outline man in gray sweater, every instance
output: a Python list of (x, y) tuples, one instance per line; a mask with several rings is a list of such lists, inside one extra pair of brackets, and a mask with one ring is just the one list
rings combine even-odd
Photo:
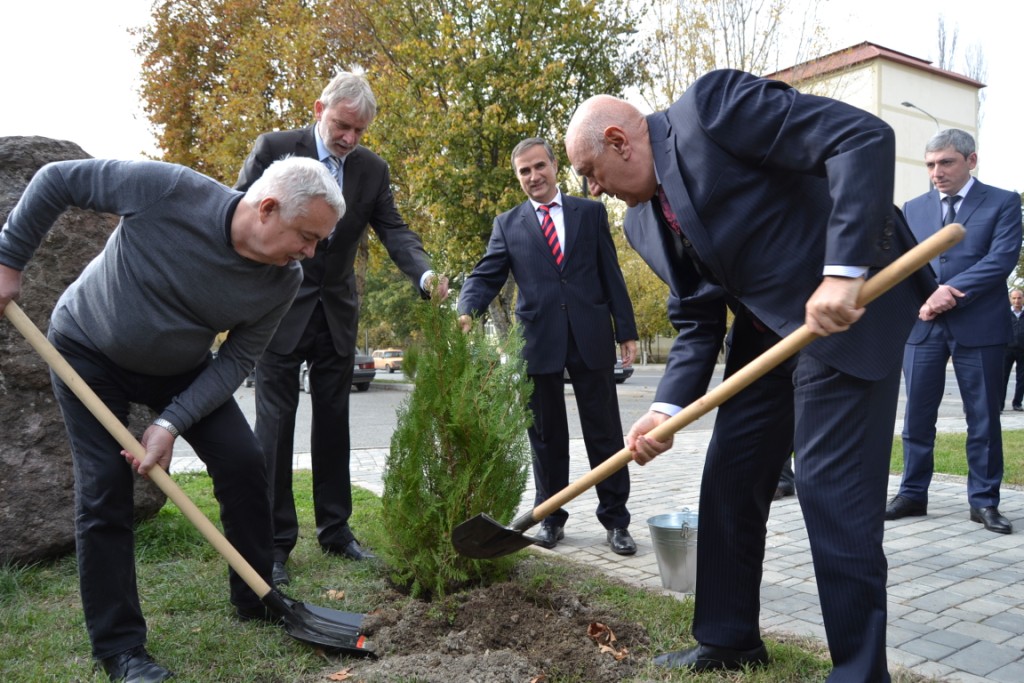
[[(147, 454), (141, 462), (125, 455), (117, 442), (59, 378), (51, 377), (72, 447), (76, 494), (76, 537), (82, 601), (93, 654), (113, 681), (161, 681), (172, 676), (145, 652), (146, 629), (135, 582), (132, 516), (132, 467), (144, 475), (154, 466), (169, 468), (175, 437), (182, 435), (205, 463), (213, 480), (226, 537), (266, 581), (271, 578), (272, 529), (266, 463), (233, 393), (253, 367), (291, 303), (303, 276), (298, 261), (310, 257), (344, 212), (345, 204), (335, 179), (316, 160), (292, 158), (275, 163), (244, 195), (190, 169), (160, 162), (131, 162), (89, 159), (48, 164), (35, 175), (0, 232), (0, 313), (21, 291), (21, 272), (59, 215), (72, 206), (123, 216), (103, 250), (59, 298), (52, 315), (48, 338), (112, 411), (126, 423), (131, 402), (148, 405), (160, 415), (140, 437)], [(229, 597), (241, 618), (268, 618), (259, 597), (232, 570)], [(214, 359), (209, 349), (218, 331), (231, 331)]]

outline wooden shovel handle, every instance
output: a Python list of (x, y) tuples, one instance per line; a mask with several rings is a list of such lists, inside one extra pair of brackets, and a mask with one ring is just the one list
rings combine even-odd
[[(653, 438), (662, 441), (716, 408), (806, 346), (818, 336), (803, 325), (726, 379), (713, 389), (648, 433)], [(966, 233), (962, 225), (954, 223), (945, 227), (904, 254), (864, 283), (857, 301), (858, 307), (864, 306), (877, 298), (959, 242)], [(512, 528), (522, 531), (545, 518), (585, 491), (628, 464), (632, 459), (632, 453), (628, 448), (624, 448), (582, 476), (523, 516), (513, 522)]]
[[(110, 410), (34, 324), (14, 301), (9, 301), (3, 313), (51, 368), (75, 394), (123, 448), (140, 460), (147, 454), (142, 445)], [(186, 517), (227, 561), (246, 583), (261, 599), (271, 592), (271, 587), (240, 554), (163, 469), (158, 466), (150, 470), (149, 477), (177, 506)]]

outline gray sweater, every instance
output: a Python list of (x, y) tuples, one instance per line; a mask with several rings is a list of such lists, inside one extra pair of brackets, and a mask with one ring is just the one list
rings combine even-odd
[(47, 164), (35, 175), (0, 233), (0, 263), (22, 271), (59, 215), (71, 206), (115, 214), (122, 217), (103, 250), (59, 298), (50, 320), (54, 330), (99, 352), (124, 369), (141, 374), (171, 376), (194, 370), (205, 361), (216, 334), (231, 330), (216, 359), (161, 414), (183, 431), (229, 399), (265, 348), (301, 284), (302, 272), (298, 262), (285, 267), (257, 263), (241, 257), (230, 243), (230, 220), (242, 194), (185, 167), (150, 161), (133, 162), (90, 159)]

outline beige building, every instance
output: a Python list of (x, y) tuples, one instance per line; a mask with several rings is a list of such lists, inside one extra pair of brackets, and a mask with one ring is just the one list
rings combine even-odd
[[(854, 105), (880, 117), (894, 129), (896, 137), (896, 160), (894, 202), (899, 205), (931, 188), (923, 162), (925, 144), (938, 129), (961, 128), (978, 139), (979, 90), (985, 85), (963, 75), (933, 67), (930, 62), (866, 42), (766, 76), (791, 84), (804, 92), (828, 96)], [(975, 173), (984, 181), (983, 161)], [(984, 160), (983, 150), (979, 150), (979, 159)]]

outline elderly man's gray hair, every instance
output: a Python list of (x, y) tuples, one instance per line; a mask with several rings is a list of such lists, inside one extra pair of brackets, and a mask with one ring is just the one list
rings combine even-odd
[(252, 184), (245, 195), (245, 201), (256, 208), (262, 200), (268, 197), (273, 197), (279, 202), (282, 218), (289, 219), (306, 214), (310, 200), (319, 197), (335, 210), (339, 218), (344, 214), (346, 208), (345, 201), (336, 179), (320, 161), (307, 157), (286, 157), (271, 164), (259, 179)]

